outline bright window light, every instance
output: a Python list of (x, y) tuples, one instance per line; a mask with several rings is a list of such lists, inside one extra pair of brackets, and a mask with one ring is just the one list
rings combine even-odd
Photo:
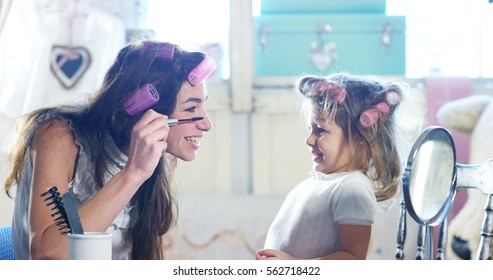
[(147, 28), (152, 29), (155, 34), (155, 39), (170, 42), (179, 45), (187, 50), (198, 50), (203, 51), (216, 58), (221, 74), (222, 78), (229, 78), (229, 61), (228, 57), (229, 49), (229, 17), (230, 11), (229, 4), (229, 0), (188, 0), (172, 1), (154, 0), (148, 0), (148, 9)]

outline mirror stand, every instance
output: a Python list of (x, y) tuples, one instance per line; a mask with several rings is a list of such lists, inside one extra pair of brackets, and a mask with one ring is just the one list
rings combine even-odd
[(448, 220), (446, 217), (442, 223), (441, 223), (438, 235), (437, 254), (436, 259), (439, 260), (445, 260), (445, 249), (447, 244), (448, 224)]
[(431, 226), (419, 225), (418, 237), (417, 242), (417, 247), (416, 260), (429, 260), (431, 259), (432, 251), (432, 243)]
[(481, 233), (480, 243), (478, 252), (477, 259), (482, 260), (492, 260), (493, 230), (493, 195), (489, 193), (484, 209), (485, 213), (482, 224)]
[(402, 176), (402, 182), (404, 198), (401, 204), (401, 215), (399, 223), (396, 258), (403, 259), (402, 249), (405, 238), (406, 222), (406, 212), (419, 224), (416, 260), (431, 260), (433, 256), (433, 230), (434, 226), (440, 226), (437, 249), (436, 259), (444, 259), (447, 236), (447, 218), (456, 190), (456, 170), (455, 166), (456, 160), (455, 146), (451, 135), (444, 127), (430, 126), (423, 131), (415, 141), (408, 158), (406, 167)]
[[(426, 225), (419, 225), (417, 244), (416, 260), (431, 260), (433, 257), (433, 227)], [(402, 200), (400, 204), (400, 209), (397, 240), (396, 251), (395, 256), (396, 260), (404, 260), (404, 245), (406, 240), (407, 226), (407, 221), (406, 216), (407, 214), (404, 200)], [(445, 260), (445, 251), (447, 243), (448, 225), (448, 221), (446, 217), (440, 225), (438, 235), (436, 255), (436, 260)], [(490, 234), (489, 242), (492, 242), (493, 236), (489, 230)], [(493, 222), (493, 211), (491, 211), (492, 219), (489, 220)], [(491, 227), (493, 224), (489, 223)]]
[(481, 260), (492, 260), (493, 232), (493, 158), (492, 158), (485, 162), (480, 164), (456, 164), (457, 172), (457, 188), (474, 188), (479, 190), (487, 196), (486, 202), (484, 208), (484, 217), (482, 222), (480, 236), (481, 234), (480, 243), (476, 259)]
[(397, 243), (395, 257), (398, 260), (403, 260), (404, 258), (404, 246), (406, 238), (407, 229), (406, 227), (407, 223), (406, 218), (407, 213), (404, 199), (402, 199), (400, 205), (400, 215), (398, 227)]
[(401, 216), (399, 220), (396, 259), (403, 259), (403, 250), (406, 232), (406, 215), (408, 211), (410, 215), (419, 225), (416, 259), (431, 259), (433, 246), (432, 227), (439, 225), (440, 229), (438, 234), (437, 259), (445, 259), (448, 226), (447, 219), (457, 188), (472, 188), (480, 190), (487, 197), (484, 209), (484, 216), (480, 231), (480, 242), (476, 259), (483, 260), (492, 260), (493, 242), (493, 158), (480, 164), (461, 164), (456, 162), (455, 145), (451, 135), (445, 128), (437, 126), (430, 126), (421, 133), (412, 147), (402, 179), (404, 198), (401, 204)]
[[(420, 225), (419, 227), (417, 247), (416, 260), (431, 260), (433, 257), (433, 227), (426, 225)], [(447, 220), (446, 218), (440, 225), (438, 236), (438, 240), (435, 260), (445, 260), (445, 250), (447, 242), (447, 229), (448, 225)]]

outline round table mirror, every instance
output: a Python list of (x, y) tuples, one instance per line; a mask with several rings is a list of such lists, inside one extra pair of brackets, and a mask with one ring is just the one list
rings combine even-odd
[(415, 142), (411, 150), (403, 177), (403, 186), (405, 203), (410, 215), (418, 224), (428, 226), (434, 226), (440, 224), (446, 217), (450, 210), (453, 198), (455, 194), (456, 170), (456, 154), (453, 139), (449, 132), (444, 128), (436, 126), (431, 126), (424, 130)]

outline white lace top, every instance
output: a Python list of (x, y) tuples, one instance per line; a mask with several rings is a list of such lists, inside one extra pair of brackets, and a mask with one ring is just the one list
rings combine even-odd
[[(16, 259), (31, 259), (29, 248), (29, 234), (30, 230), (29, 213), (29, 203), (31, 195), (32, 163), (29, 156), (29, 149), (34, 131), (43, 122), (54, 116), (47, 114), (38, 119), (32, 130), (26, 136), (25, 141), (28, 148), (24, 162), (22, 179), (16, 190), (15, 202), (13, 220), (13, 240)], [(94, 175), (94, 163), (90, 161), (89, 155), (90, 151), (86, 141), (84, 137), (80, 137), (73, 127), (70, 121), (66, 120), (74, 133), (76, 143), (79, 149), (74, 179), (69, 185), (69, 192), (73, 193), (78, 204), (82, 204), (94, 196), (96, 192), (96, 185)], [(130, 230), (135, 223), (137, 213), (130, 208), (132, 207), (125, 207), (106, 231), (112, 233), (113, 253), (113, 259), (127, 259), (131, 250), (131, 241)], [(115, 160), (116, 164), (111, 165), (108, 172), (104, 175), (104, 182), (107, 182), (125, 166), (127, 158), (124, 154), (120, 152), (109, 133), (105, 139), (108, 154)]]

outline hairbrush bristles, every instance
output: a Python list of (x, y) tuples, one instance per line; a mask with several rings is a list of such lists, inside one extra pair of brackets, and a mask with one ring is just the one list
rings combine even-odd
[(46, 206), (51, 208), (47, 211), (53, 219), (54, 223), (58, 228), (59, 232), (64, 235), (71, 233), (71, 229), (69, 221), (66, 213), (64, 208), (63, 201), (58, 190), (56, 186), (52, 186), (45, 192), (41, 194), (41, 197), (47, 197), (42, 201), (47, 202)]

